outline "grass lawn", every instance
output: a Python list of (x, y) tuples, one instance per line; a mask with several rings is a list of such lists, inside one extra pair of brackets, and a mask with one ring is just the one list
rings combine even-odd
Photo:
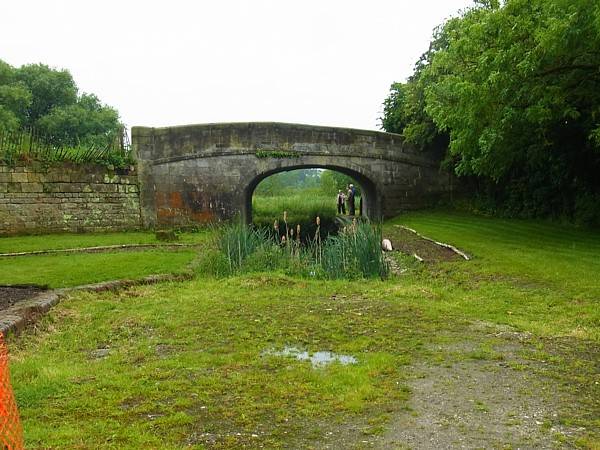
[[(466, 314), (508, 324), (548, 335), (570, 335), (600, 341), (600, 233), (576, 229), (554, 224), (529, 221), (495, 219), (450, 212), (415, 212), (397, 218), (386, 223), (386, 231), (393, 236), (394, 224), (402, 224), (416, 229), (423, 234), (466, 250), (474, 259), (468, 264), (444, 264), (437, 267), (433, 280), (451, 280), (453, 285), (464, 286), (464, 292), (456, 305), (448, 304), (448, 308), (458, 307)], [(432, 277), (429, 273), (425, 275), (429, 283)]]
[[(109, 233), (59, 234), (0, 237), (0, 253), (23, 252), (31, 251), (64, 249), (127, 244), (165, 244), (156, 239), (155, 234), (151, 232), (107, 232)], [(212, 232), (209, 228), (196, 233), (180, 233), (177, 243), (192, 244), (205, 242)]]
[(197, 251), (190, 249), (176, 251), (158, 250), (100, 253), (90, 253), (41, 255), (5, 258), (0, 258), (0, 284), (31, 284), (46, 285), (52, 288), (69, 287), (111, 280), (140, 278), (149, 275), (182, 272), (196, 255)]
[[(600, 445), (600, 234), (533, 222), (495, 220), (442, 212), (413, 213), (386, 223), (389, 234), (401, 222), (421, 233), (454, 244), (476, 257), (474, 260), (422, 265), (399, 258), (409, 271), (385, 281), (332, 282), (292, 278), (277, 273), (247, 275), (217, 280), (199, 274), (195, 281), (141, 286), (116, 293), (78, 293), (61, 302), (34, 328), (11, 340), (12, 378), (25, 430), (27, 448), (403, 448), (404, 443), (418, 443), (430, 428), (440, 435), (455, 429), (462, 442), (476, 448), (597, 447)], [(310, 362), (278, 355), (287, 345), (312, 353), (325, 350), (356, 358), (356, 364), (313, 367)], [(430, 419), (436, 406), (445, 403), (447, 409)], [(473, 391), (463, 389), (475, 377)], [(405, 434), (416, 432), (416, 441)]]

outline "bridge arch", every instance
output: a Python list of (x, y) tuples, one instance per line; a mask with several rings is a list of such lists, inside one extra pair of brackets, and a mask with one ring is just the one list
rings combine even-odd
[(304, 169), (326, 169), (342, 173), (351, 177), (358, 183), (361, 189), (363, 200), (363, 207), (364, 215), (371, 219), (377, 219), (381, 217), (381, 211), (380, 196), (377, 189), (376, 183), (363, 174), (355, 170), (346, 167), (329, 165), (303, 165), (291, 164), (265, 171), (255, 176), (246, 187), (244, 191), (244, 206), (241, 212), (243, 218), (246, 223), (252, 223), (252, 199), (254, 191), (260, 182), (269, 177), (278, 173), (289, 171)]
[(300, 168), (324, 168), (346, 173), (358, 181), (366, 192), (367, 213), (371, 219), (393, 216), (402, 211), (422, 207), (449, 193), (452, 186), (450, 174), (440, 171), (439, 156), (420, 151), (405, 143), (400, 135), (375, 131), (293, 124), (263, 122), (257, 123), (229, 123), (193, 125), (164, 128), (132, 127), (132, 143), (138, 162), (141, 214), (145, 226), (149, 228), (194, 226), (205, 222), (226, 220), (241, 214), (248, 221), (251, 217), (251, 194), (261, 180), (275, 173)]

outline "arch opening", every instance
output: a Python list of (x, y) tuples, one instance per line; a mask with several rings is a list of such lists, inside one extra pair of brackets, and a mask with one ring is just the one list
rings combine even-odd
[(244, 201), (242, 212), (245, 222), (249, 224), (254, 223), (259, 226), (272, 226), (275, 219), (282, 221), (283, 211), (288, 211), (291, 225), (302, 224), (307, 227), (303, 235), (313, 232), (315, 217), (319, 215), (325, 231), (332, 232), (337, 229), (337, 224), (345, 218), (351, 219), (348, 201), (344, 202), (345, 214), (337, 212), (337, 195), (339, 190), (347, 191), (346, 183), (355, 185), (355, 216), (362, 216), (374, 220), (379, 219), (381, 209), (376, 184), (360, 173), (343, 167), (314, 165), (298, 165), (265, 171), (251, 180), (244, 192)]

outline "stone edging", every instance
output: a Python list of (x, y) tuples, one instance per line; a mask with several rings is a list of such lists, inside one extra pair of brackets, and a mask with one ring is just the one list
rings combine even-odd
[(0, 312), (0, 330), (5, 336), (9, 333), (17, 334), (38, 317), (46, 313), (64, 297), (73, 292), (82, 291), (102, 292), (121, 289), (132, 286), (154, 284), (167, 281), (183, 281), (191, 279), (193, 275), (190, 272), (181, 274), (166, 274), (152, 275), (136, 280), (117, 280), (79, 286), (71, 288), (56, 289), (43, 292), (29, 299), (20, 302)]
[[(423, 239), (431, 242), (435, 244), (449, 249), (460, 256), (466, 260), (471, 260), (471, 258), (468, 254), (449, 244), (444, 243), (436, 241), (432, 239), (422, 235), (415, 230), (405, 226), (401, 225), (395, 225), (395, 226), (413, 233), (419, 237)], [(421, 258), (417, 257), (421, 262), (423, 262)]]
[(89, 247), (64, 249), (44, 250), (25, 252), (4, 253), (0, 253), (0, 257), (10, 257), (29, 256), (50, 254), (63, 253), (96, 253), (109, 252), (115, 250), (144, 249), (171, 249), (192, 248), (197, 246), (197, 244), (120, 244), (116, 245)]

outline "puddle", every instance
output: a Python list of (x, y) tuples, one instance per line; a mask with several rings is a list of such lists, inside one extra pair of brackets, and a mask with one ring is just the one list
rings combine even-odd
[(310, 361), (314, 369), (315, 368), (322, 367), (330, 363), (338, 362), (343, 365), (355, 364), (359, 361), (354, 357), (349, 355), (340, 355), (327, 351), (322, 351), (311, 353), (299, 349), (296, 347), (285, 346), (280, 352), (272, 349), (264, 351), (263, 355), (287, 357), (292, 357), (298, 360), (305, 361)]

